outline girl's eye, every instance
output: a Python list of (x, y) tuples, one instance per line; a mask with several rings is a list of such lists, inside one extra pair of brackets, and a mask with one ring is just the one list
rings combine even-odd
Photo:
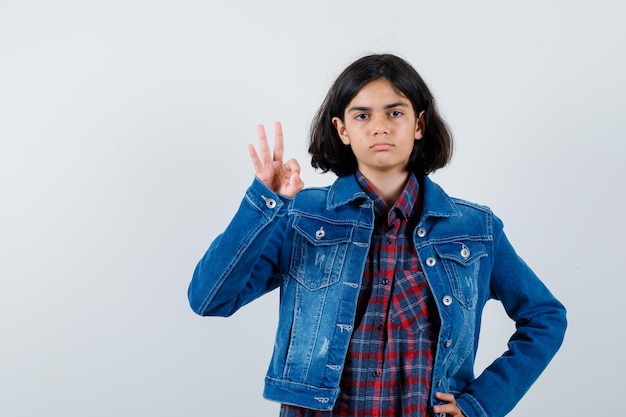
[(366, 114), (357, 114), (355, 117), (355, 119), (360, 120), (364, 120), (368, 118), (368, 115)]
[(403, 113), (401, 111), (397, 110), (394, 110), (389, 113), (391, 117), (398, 117), (402, 115)]

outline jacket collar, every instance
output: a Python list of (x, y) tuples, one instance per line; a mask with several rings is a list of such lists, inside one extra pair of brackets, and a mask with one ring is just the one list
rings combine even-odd
[[(446, 217), (461, 216), (460, 212), (455, 206), (452, 200), (443, 190), (440, 186), (435, 183), (427, 176), (418, 178), (420, 185), (420, 192), (423, 198), (422, 219), (429, 217)], [(327, 198), (327, 207), (329, 210), (348, 203), (359, 200), (366, 200), (369, 198), (359, 185), (354, 175), (347, 175), (338, 178), (330, 187)]]
[(452, 201), (451, 197), (437, 184), (431, 180), (427, 175), (421, 178), (420, 184), (423, 191), (423, 195), (422, 220), (430, 216), (435, 217), (449, 217), (460, 216), (461, 212), (456, 208), (456, 204)]
[(339, 177), (331, 186), (327, 198), (327, 209), (333, 209), (339, 206), (344, 205), (357, 200), (364, 200), (368, 199), (367, 194), (363, 191), (359, 185), (355, 175), (350, 174), (345, 176)]

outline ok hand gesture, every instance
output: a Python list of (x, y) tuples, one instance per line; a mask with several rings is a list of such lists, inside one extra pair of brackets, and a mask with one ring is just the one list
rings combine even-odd
[(291, 159), (283, 164), (283, 157), (284, 149), (282, 127), (279, 121), (274, 123), (274, 152), (271, 154), (264, 127), (263, 125), (257, 125), (257, 132), (258, 134), (260, 157), (253, 144), (248, 144), (248, 149), (254, 168), (256, 177), (272, 190), (277, 193), (291, 198), (302, 189), (304, 185), (300, 177), (300, 167), (298, 163), (295, 159)]

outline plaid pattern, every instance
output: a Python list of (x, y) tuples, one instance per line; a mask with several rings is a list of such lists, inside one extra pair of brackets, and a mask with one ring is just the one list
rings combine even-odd
[(428, 398), (430, 390), (435, 338), (438, 324), (434, 314), (436, 309), (412, 244), (412, 232), (419, 216), (418, 197), (419, 186), (415, 177), (411, 175), (404, 191), (391, 209), (361, 174), (357, 172), (357, 178), (361, 186), (375, 203), (376, 222), (357, 307), (356, 323), (346, 360), (341, 383), (341, 393), (333, 411), (318, 411), (282, 404), (280, 417), (385, 416), (428, 416)]

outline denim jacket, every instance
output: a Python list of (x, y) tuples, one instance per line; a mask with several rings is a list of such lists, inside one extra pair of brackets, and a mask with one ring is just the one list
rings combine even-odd
[[(276, 194), (256, 179), (247, 191), (239, 209), (226, 230), (216, 238), (196, 267), (188, 292), (191, 308), (200, 315), (228, 316), (258, 297), (280, 287), (279, 321), (273, 354), (266, 377), (264, 395), (268, 399), (309, 408), (331, 410), (339, 394), (339, 384), (354, 323), (357, 301), (374, 223), (373, 205), (352, 176), (339, 177), (330, 187), (304, 189), (291, 199)], [(414, 246), (437, 306), (441, 326), (436, 343), (430, 406), (437, 404), (434, 391), (454, 393), (458, 405), (467, 417), (502, 416), (509, 412), (541, 373), (561, 345), (566, 325), (565, 309), (516, 253), (503, 232), (502, 223), (488, 208), (450, 197), (428, 177), (420, 178), (420, 190), (423, 200), (420, 220), (414, 231)], [(483, 308), (490, 298), (499, 299), (517, 328), (509, 341), (508, 350), (476, 378), (473, 371)]]

